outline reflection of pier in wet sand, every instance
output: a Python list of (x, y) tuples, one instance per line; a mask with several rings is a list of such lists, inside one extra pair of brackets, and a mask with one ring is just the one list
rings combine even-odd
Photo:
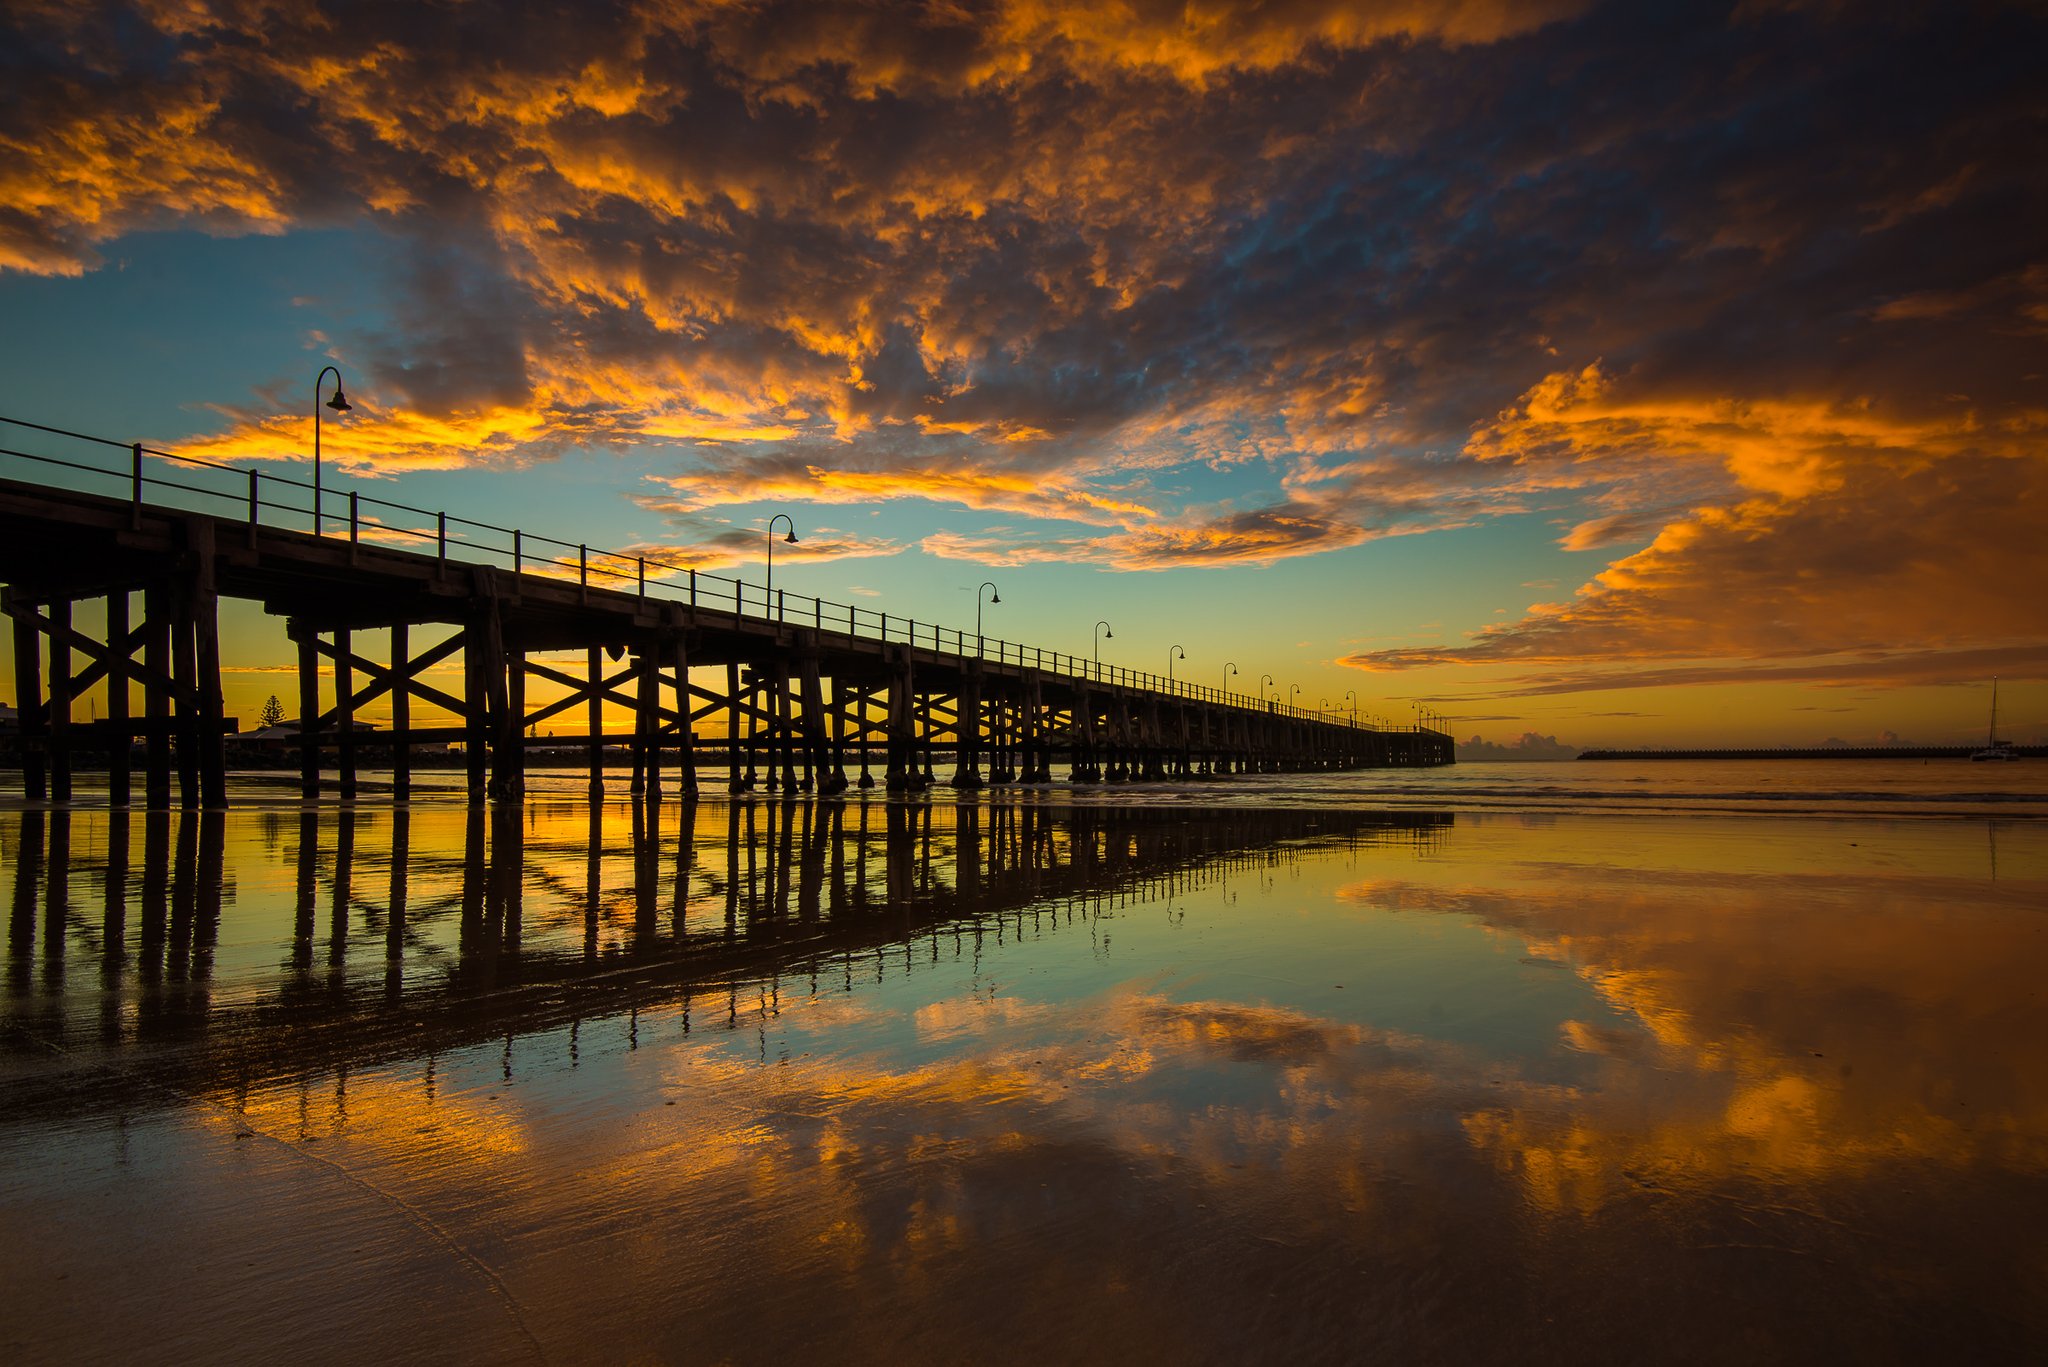
[[(177, 1094), (443, 1051), (661, 1005), (702, 1003), (719, 1023), (732, 1023), (742, 987), (794, 979), (850, 990), (878, 975), (978, 953), (980, 945), (1091, 929), (1121, 909), (1285, 864), (1303, 848), (1433, 840), (1452, 818), (1430, 813), (1125, 810), (1033, 804), (847, 804), (791, 800), (658, 806), (633, 803), (139, 814), (26, 810), (6, 816), (4, 847), (15, 863), (10, 928), (9, 1037), (82, 1066), (41, 1066), (13, 1084), (17, 1107), (37, 1096), (81, 1103), (98, 1082), (127, 1091), (136, 1080), (102, 1070), (110, 1060), (146, 1060), (149, 1083)], [(290, 924), (239, 927), (224, 866), (232, 821), (238, 846), (255, 842), (292, 876)], [(66, 974), (96, 962), (101, 990), (90, 1020)], [(214, 970), (225, 925), (241, 965), (224, 984)], [(248, 951), (274, 929), (274, 952), (254, 960)], [(140, 827), (141, 865), (130, 857)]]
[(2036, 1282), (2048, 1220), (2048, 1056), (2038, 971), (2048, 829), (2002, 825), (1995, 878), (1973, 825), (1831, 817), (1412, 815), (1013, 803), (754, 802), (725, 805), (543, 803), (206, 812), (0, 810), (0, 1040), (0, 1273), (13, 1294), (0, 1348), (19, 1361), (354, 1361), (390, 1353), (492, 1361), (769, 1361), (848, 1343), (855, 1361), (1663, 1361), (1835, 1361), (2036, 1360), (2047, 1329)]

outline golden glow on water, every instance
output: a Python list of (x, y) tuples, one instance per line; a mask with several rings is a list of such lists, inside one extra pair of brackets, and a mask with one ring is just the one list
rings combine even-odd
[[(10, 1331), (31, 1359), (139, 1353), (168, 1334), (221, 1361), (265, 1357), (280, 1323), (331, 1347), (404, 1302), (429, 1268), (463, 1329), (414, 1326), (426, 1355), (747, 1360), (856, 1341), (855, 1357), (1348, 1358), (1363, 1345), (1397, 1358), (1650, 1356), (1682, 1337), (1710, 1359), (1811, 1354), (1909, 1361), (1946, 1342), (2017, 1353), (2044, 1333), (2038, 1278), (2048, 1267), (2048, 827), (2008, 824), (1696, 816), (1652, 819), (1016, 807), (702, 806), (638, 819), (623, 805), (537, 805), (484, 819), (454, 808), (156, 818), (4, 812), (9, 1051), (0, 1074), (0, 1274), (25, 1295)], [(134, 1249), (140, 1226), (156, 1241), (233, 1241), (263, 1250), (262, 1270), (211, 1264), (178, 1294)], [(196, 871), (217, 861), (226, 891), (208, 897)]]

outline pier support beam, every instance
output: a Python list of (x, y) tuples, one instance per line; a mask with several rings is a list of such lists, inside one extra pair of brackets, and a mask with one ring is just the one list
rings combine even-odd
[(24, 778), (24, 795), (30, 802), (43, 802), (49, 799), (47, 760), (41, 669), (41, 645), (28, 605), (10, 588), (5, 590), (4, 606), (11, 622), (20, 752)]
[(389, 631), (389, 654), (391, 669), (392, 740), (391, 753), (393, 795), (395, 802), (409, 801), (411, 784), (410, 689), (409, 631), (406, 623), (392, 624)]
[(669, 614), (670, 648), (674, 680), (674, 692), (678, 746), (678, 763), (682, 793), (686, 800), (694, 800), (700, 794), (695, 764), (693, 724), (693, 699), (690, 687), (690, 654), (688, 632), (682, 625), (680, 606), (672, 606)]
[(955, 788), (975, 789), (981, 787), (983, 782), (980, 770), (981, 730), (980, 717), (980, 673), (971, 666), (964, 666), (955, 701), (955, 735), (956, 769), (952, 784)]

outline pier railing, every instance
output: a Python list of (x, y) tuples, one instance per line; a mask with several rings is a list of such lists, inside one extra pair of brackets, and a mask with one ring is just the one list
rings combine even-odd
[(1349, 713), (1303, 708), (928, 622), (712, 574), (644, 554), (618, 551), (403, 503), (349, 487), (316, 489), (309, 481), (246, 466), (218, 463), (137, 442), (127, 443), (0, 415), (5, 427), (74, 444), (63, 457), (0, 445), (0, 468), (36, 475), (29, 482), (125, 497), (139, 513), (148, 506), (245, 519), (250, 526), (324, 534), (330, 524), (337, 539), (390, 546), (450, 559), (732, 613), (738, 618), (843, 633), (851, 638), (900, 643), (942, 655), (1038, 669), (1074, 680), (1150, 691), (1171, 697), (1368, 731), (1382, 729)]

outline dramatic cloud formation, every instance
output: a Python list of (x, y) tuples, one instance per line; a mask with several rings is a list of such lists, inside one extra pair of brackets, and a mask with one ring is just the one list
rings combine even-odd
[(1466, 647), (1372, 651), (1349, 661), (1367, 668), (1394, 669), (1446, 662), (1559, 664), (1589, 659), (1859, 657), (1865, 674), (1895, 675), (1916, 656), (1943, 655), (1972, 647), (2011, 647), (2007, 663), (2038, 669), (2044, 655), (2037, 593), (2028, 575), (2014, 573), (2013, 552), (2028, 545), (2048, 500), (2048, 411), (2018, 413), (1992, 424), (1967, 407), (1935, 420), (1889, 416), (1876, 406), (1623, 396), (1595, 367), (1578, 376), (1552, 375), (1467, 446), (1478, 459), (1507, 461), (1537, 481), (1628, 482), (1646, 464), (1702, 494), (1702, 503), (1664, 523), (1649, 546), (1608, 566), (1569, 603), (1545, 606), (1519, 622), (1484, 629)]
[[(573, 447), (640, 446), (673, 452), (665, 489), (642, 506), (675, 519), (763, 500), (851, 505), (923, 500), (1011, 520), (915, 543), (990, 563), (1085, 562), (1129, 571), (1258, 564), (1519, 515), (1558, 519), (1563, 546), (1617, 557), (1573, 598), (1444, 649), (1360, 654), (1356, 666), (1820, 659), (2016, 648), (2042, 636), (2021, 566), (2038, 536), (2048, 421), (2048, 180), (2038, 168), (2048, 111), (2032, 61), (2048, 34), (2031, 7), (1630, 6), (1559, 0), (1233, 6), (646, 3), (516, 15), (494, 4), (337, 10), (245, 0), (154, 0), (92, 9), (34, 0), (10, 8), (0, 64), (13, 94), (0, 118), (0, 270), (62, 276), (101, 270), (130, 235), (181, 226), (223, 235), (340, 227), (383, 240), (385, 308), (333, 336), (362, 407), (336, 462), (361, 473), (535, 461)], [(199, 453), (233, 459), (291, 454), (299, 421), (259, 393)]]

